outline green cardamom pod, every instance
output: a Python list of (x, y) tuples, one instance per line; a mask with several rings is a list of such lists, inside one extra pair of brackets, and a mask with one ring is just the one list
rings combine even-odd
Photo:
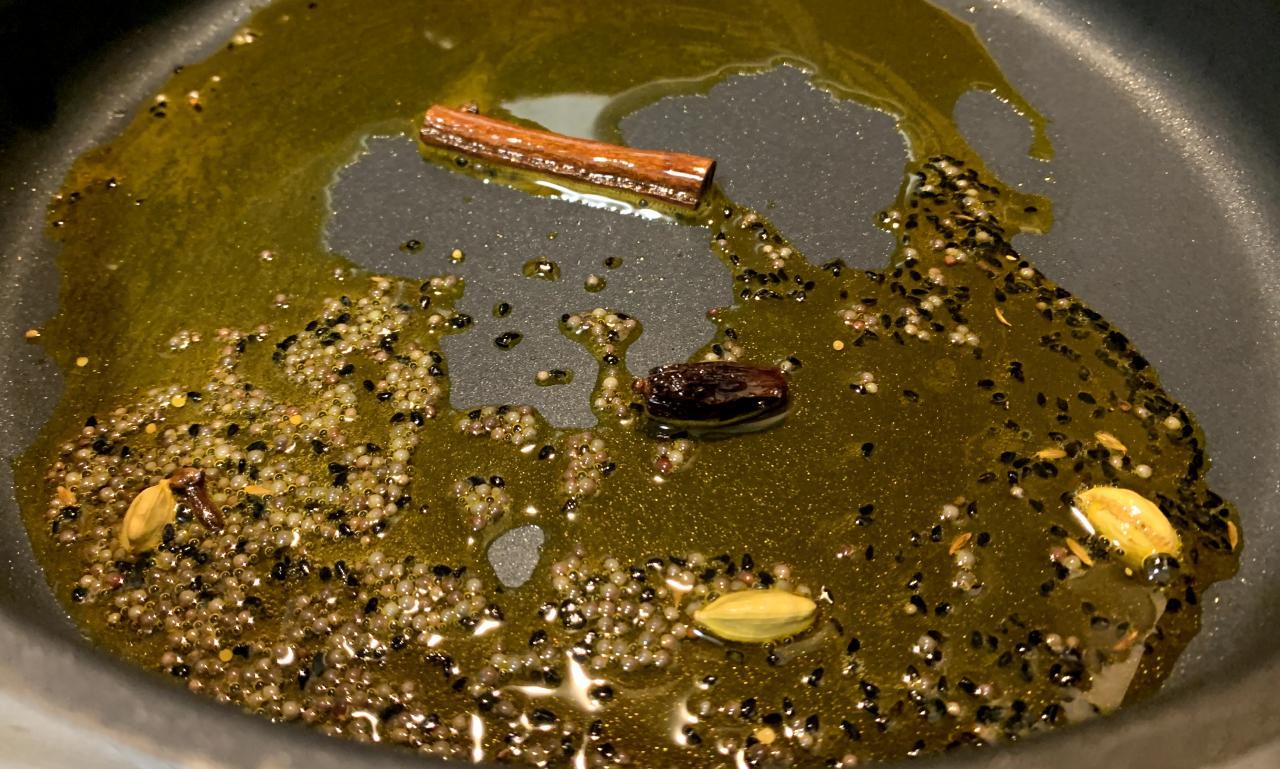
[(1076, 507), (1088, 521), (1095, 534), (1109, 541), (1124, 564), (1135, 569), (1141, 569), (1145, 560), (1152, 556), (1163, 554), (1177, 557), (1181, 550), (1180, 538), (1170, 522), (1157, 505), (1136, 492), (1118, 487), (1098, 486), (1077, 493), (1075, 499)]
[(120, 530), (119, 541), (122, 546), (132, 552), (140, 552), (154, 548), (162, 539), (165, 526), (175, 521), (177, 502), (168, 480), (163, 480), (146, 488), (136, 496), (127, 509)]
[(814, 601), (806, 597), (776, 589), (751, 589), (733, 592), (720, 596), (694, 612), (693, 617), (696, 622), (712, 634), (725, 640), (752, 643), (767, 643), (799, 634), (810, 627), (815, 618), (817, 607)]

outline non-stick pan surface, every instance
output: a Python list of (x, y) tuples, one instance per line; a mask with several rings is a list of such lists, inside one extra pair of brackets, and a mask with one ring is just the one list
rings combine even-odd
[[(1280, 8), (1274, 2), (1044, 1), (942, 2), (950, 11), (973, 22), (1011, 82), (1049, 117), (1057, 156), (1048, 168), (1025, 159), (1026, 127), (995, 100), (975, 93), (959, 105), (960, 123), (1003, 178), (1051, 195), (1058, 209), (1055, 230), (1014, 244), (1050, 276), (1083, 297), (1126, 332), (1161, 371), (1165, 383), (1199, 418), (1209, 438), (1214, 486), (1238, 504), (1248, 539), (1239, 577), (1208, 592), (1204, 628), (1159, 698), (1108, 718), (1011, 747), (931, 759), (922, 766), (1157, 766), (1171, 768), (1213, 766), (1280, 738), (1280, 574), (1280, 521), (1280, 390), (1280, 292), (1275, 275), (1280, 262), (1280, 59), (1273, 50), (1280, 33)], [(21, 335), (57, 307), (56, 247), (43, 234), (43, 210), (77, 153), (110, 137), (177, 64), (200, 57), (227, 36), (250, 9), (242, 2), (141, 3), (125, 8), (0, 2), (0, 99), (0, 266), (0, 451), (8, 458), (21, 451), (59, 396), (57, 371)], [(87, 739), (113, 740), (182, 766), (345, 767), (424, 766), (423, 758), (369, 749), (266, 723), (202, 700), (102, 655), (80, 641), (53, 599), (29, 552), (6, 461), (0, 468), (0, 687), (38, 710), (83, 728)], [(818, 135), (807, 143), (747, 125), (753, 146), (721, 157), (721, 178), (744, 203), (763, 193), (746, 168), (752, 152), (792, 160), (803, 169), (840, 149)], [(774, 218), (785, 225), (786, 201), (829, 206), (832, 231), (813, 234), (818, 241), (842, 238), (840, 190), (815, 198), (813, 184), (799, 173), (773, 180), (768, 196), (781, 202)], [(795, 73), (781, 72), (711, 94), (728, 111), (743, 99), (795, 99)], [(669, 116), (659, 104), (632, 126), (638, 134), (661, 138)], [(838, 108), (814, 106), (816, 120), (842, 121)], [(486, 212), (508, 218), (508, 197), (497, 197)], [(858, 199), (857, 178), (848, 181), (848, 200)]]

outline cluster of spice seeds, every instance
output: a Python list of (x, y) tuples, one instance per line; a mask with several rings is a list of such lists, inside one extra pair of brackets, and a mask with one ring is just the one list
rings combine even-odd
[(659, 442), (654, 448), (654, 469), (660, 476), (666, 476), (684, 469), (693, 458), (695, 450), (693, 442), (686, 439), (676, 439), (671, 441)]
[(624, 313), (598, 307), (590, 311), (564, 315), (561, 319), (562, 333), (583, 345), (600, 362), (600, 371), (596, 390), (593, 394), (592, 408), (597, 415), (620, 423), (625, 427), (634, 420), (630, 388), (632, 379), (623, 362), (626, 349), (642, 331), (640, 324), (636, 319)]
[(457, 421), (457, 429), (464, 434), (474, 436), (486, 436), (494, 441), (505, 442), (520, 446), (528, 445), (537, 440), (539, 433), (539, 419), (535, 411), (529, 406), (504, 405), (496, 406), (489, 405), (474, 409), (460, 416)]
[[(589, 670), (601, 672), (614, 668), (628, 673), (646, 667), (665, 668), (672, 664), (674, 650), (688, 638), (690, 626), (679, 607), (672, 587), (667, 584), (664, 572), (669, 570), (677, 585), (693, 585), (692, 575), (681, 571), (676, 564), (624, 564), (615, 558), (607, 557), (594, 564), (584, 563), (583, 554), (575, 554), (551, 565), (552, 585), (556, 593), (555, 600), (543, 605), (542, 616), (563, 644), (572, 640)], [(687, 583), (678, 582), (683, 577), (689, 579)]]
[(561, 474), (559, 486), (560, 493), (565, 499), (565, 510), (571, 512), (576, 509), (583, 499), (593, 497), (600, 493), (604, 479), (614, 472), (616, 464), (612, 462), (605, 442), (592, 431), (570, 434), (564, 441), (565, 468)]
[(513, 501), (505, 488), (504, 479), (498, 475), (492, 475), (487, 478), (476, 474), (455, 482), (453, 490), (459, 509), (466, 518), (470, 528), (477, 531), (496, 522), (510, 512)]
[[(591, 403), (600, 423), (589, 430), (555, 431), (528, 405), (451, 409), (439, 335), (467, 330), (472, 319), (452, 308), (464, 285), (451, 275), (416, 283), (374, 277), (366, 290), (328, 300), (296, 328), (181, 332), (171, 352), (194, 355), (202, 335), (218, 347), (208, 382), (151, 389), (115, 410), (90, 417), (50, 466), (45, 524), (77, 570), (67, 590), (76, 612), (102, 641), (218, 700), (354, 740), (395, 743), (441, 757), (584, 766), (656, 765), (675, 756), (684, 765), (772, 767), (809, 762), (835, 766), (1009, 740), (1114, 708), (1132, 681), (1155, 681), (1190, 631), (1203, 584), (1228, 568), (1240, 537), (1227, 504), (1203, 486), (1204, 453), (1188, 415), (1163, 393), (1144, 359), (1098, 315), (1049, 282), (1007, 246), (999, 215), (1008, 200), (960, 161), (936, 157), (912, 176), (907, 199), (882, 220), (901, 240), (894, 266), (884, 272), (849, 272), (838, 262), (812, 267), (755, 213), (730, 206), (712, 215), (713, 248), (733, 273), (738, 303), (709, 313), (718, 333), (695, 358), (773, 363), (787, 373), (803, 408), (777, 431), (713, 442), (643, 436), (625, 356), (641, 325), (627, 313), (601, 308), (562, 316), (561, 328), (601, 364)], [(791, 519), (809, 502), (770, 485), (754, 501), (795, 533), (769, 539), (772, 566), (741, 556), (686, 552), (720, 520), (662, 494), (720, 503), (698, 485), (733, 456), (734, 483), (806, 474), (837, 456), (849, 479), (816, 517)], [(1073, 494), (1090, 485), (1126, 485), (1149, 496), (1183, 536), (1184, 552), (1133, 572), (1072, 517)], [(818, 605), (815, 623), (798, 637), (755, 644), (727, 643), (693, 618), (723, 596), (762, 589), (787, 591)], [(183, 468), (199, 468), (222, 523), (213, 527), (181, 504), (155, 549), (134, 553), (120, 543), (120, 521), (137, 494)], [(501, 589), (473, 542), (531, 522), (545, 529), (543, 558), (520, 588)], [(630, 531), (649, 515), (693, 515), (666, 556), (634, 545)], [(910, 445), (905, 428), (971, 418), (977, 427), (932, 446)], [(828, 442), (769, 453), (767, 442), (793, 424)], [(921, 494), (873, 499), (904, 467), (923, 477)], [(821, 390), (839, 420), (806, 411), (808, 393)], [(760, 331), (784, 328), (792, 313), (804, 313), (806, 338)], [(742, 538), (757, 539), (748, 510), (735, 511)], [(1016, 332), (1030, 337), (1019, 347), (991, 343)], [(656, 495), (625, 500), (613, 491), (629, 488)]]
[[(81, 546), (87, 565), (76, 600), (94, 600), (100, 591), (122, 586), (134, 555), (121, 549), (114, 531), (126, 507), (141, 489), (183, 467), (202, 467), (211, 502), (224, 507), (230, 519), (220, 537), (241, 528), (255, 534), (229, 542), (228, 570), (243, 569), (259, 547), (299, 548), (297, 561), (304, 561), (305, 542), (359, 538), (381, 532), (410, 502), (407, 493), (413, 471), (409, 459), (417, 444), (417, 431), (432, 415), (442, 389), (430, 372), (436, 358), (415, 343), (393, 357), (389, 346), (408, 309), (394, 298), (403, 288), (379, 279), (364, 297), (330, 302), (302, 334), (289, 335), (270, 349), (274, 365), (285, 378), (310, 387), (316, 396), (304, 408), (283, 403), (239, 375), (241, 359), (266, 345), (267, 328), (246, 335), (226, 328), (218, 331), (219, 361), (202, 389), (156, 388), (104, 417), (90, 417), (76, 440), (66, 444), (47, 475), (55, 488), (46, 517), (61, 543)], [(389, 414), (374, 441), (353, 439), (358, 389), (351, 381), (357, 361), (382, 369), (376, 380), (365, 380), (379, 411)], [(181, 510), (165, 545), (221, 552)], [(135, 617), (149, 606), (120, 606)]]
[[(731, 328), (726, 328), (721, 330), (719, 338), (711, 344), (702, 352), (701, 359), (705, 361), (739, 361), (745, 354), (745, 350), (737, 341), (737, 332)], [(710, 315), (714, 319), (717, 313), (714, 309)]]

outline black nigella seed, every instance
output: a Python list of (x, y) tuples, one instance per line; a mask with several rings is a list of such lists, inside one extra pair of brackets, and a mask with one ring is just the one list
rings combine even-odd
[(824, 668), (820, 667), (814, 669), (806, 679), (806, 683), (811, 687), (815, 687), (819, 686), (824, 675)]
[(841, 721), (840, 727), (850, 740), (856, 741), (861, 739), (861, 732), (854, 724), (846, 719)]
[(495, 338), (494, 343), (499, 349), (508, 350), (513, 348), (520, 343), (524, 336), (521, 333), (513, 331), (509, 331), (501, 334)]
[(756, 712), (757, 702), (755, 698), (747, 698), (742, 701), (739, 706), (739, 715), (744, 719), (749, 720), (755, 717)]
[(382, 710), (380, 714), (380, 720), (386, 721), (398, 715), (406, 710), (406, 706), (402, 703), (398, 702), (394, 702)]
[(612, 700), (614, 696), (614, 690), (609, 684), (601, 684), (592, 687), (589, 691), (589, 696), (594, 700), (605, 702)]
[(170, 674), (176, 677), (187, 678), (190, 674), (190, 667), (185, 664), (179, 664), (170, 668)]
[(78, 586), (72, 590), (71, 595), (72, 601), (78, 603), (83, 601), (87, 595), (88, 592), (86, 588), (82, 586)]

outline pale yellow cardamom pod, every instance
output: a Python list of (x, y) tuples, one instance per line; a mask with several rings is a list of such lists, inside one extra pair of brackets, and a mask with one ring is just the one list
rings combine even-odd
[(135, 497), (126, 512), (121, 527), (119, 541), (121, 545), (132, 552), (141, 552), (155, 547), (162, 539), (165, 526), (175, 521), (177, 503), (167, 479), (146, 488)]
[(780, 640), (803, 632), (813, 623), (817, 608), (814, 601), (806, 597), (776, 589), (750, 589), (728, 593), (717, 598), (694, 612), (693, 619), (712, 634), (725, 640), (752, 643), (763, 643)]
[(1141, 569), (1144, 559), (1157, 554), (1180, 555), (1181, 545), (1179, 536), (1167, 518), (1156, 504), (1136, 492), (1122, 488), (1101, 486), (1084, 490), (1076, 494), (1075, 500), (1078, 509), (1085, 517), (1096, 533), (1110, 542), (1117, 551), (1122, 562), (1134, 569)]

